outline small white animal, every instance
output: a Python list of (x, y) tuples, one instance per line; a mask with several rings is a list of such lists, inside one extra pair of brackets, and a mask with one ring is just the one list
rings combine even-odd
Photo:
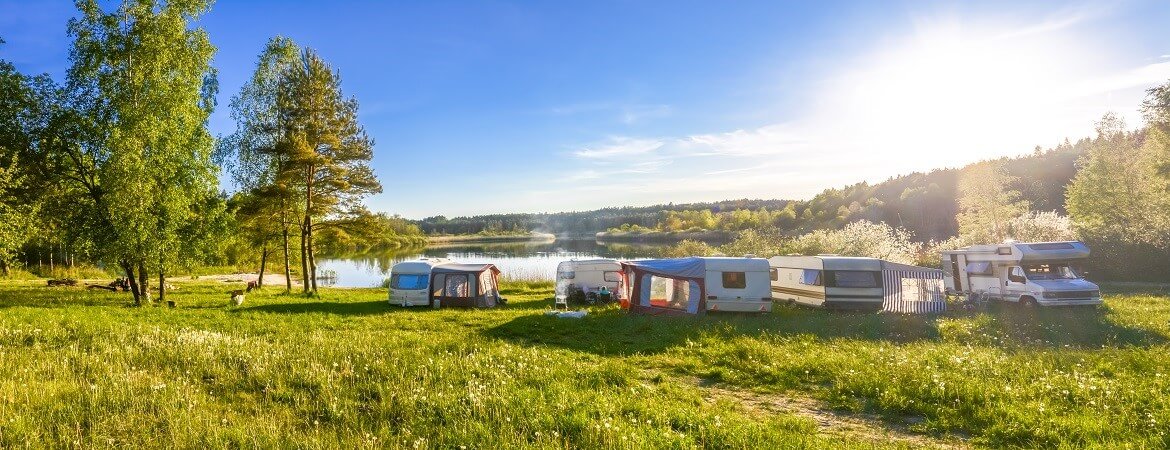
[(234, 306), (240, 306), (244, 302), (245, 298), (245, 290), (235, 290), (230, 292), (231, 296), (231, 301)]

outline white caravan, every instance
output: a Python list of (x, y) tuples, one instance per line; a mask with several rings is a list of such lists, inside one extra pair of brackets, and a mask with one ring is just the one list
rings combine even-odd
[(622, 269), (620, 263), (611, 259), (595, 259), (591, 260), (572, 260), (559, 263), (557, 269), (555, 293), (556, 305), (561, 306), (567, 305), (567, 299), (571, 290), (580, 288), (586, 295), (597, 294), (604, 286), (611, 294), (611, 298), (616, 301), (624, 292), (622, 281)]
[(430, 304), (429, 295), (430, 276), (433, 268), (438, 265), (450, 263), (448, 259), (438, 258), (424, 258), (417, 260), (399, 262), (392, 267), (388, 295), (388, 300), (391, 305), (404, 306), (425, 306)]
[(772, 297), (769, 287), (769, 261), (763, 258), (709, 257), (702, 257), (705, 267), (704, 289), (706, 297), (705, 302), (708, 311), (749, 312), (770, 312), (772, 308)]
[(776, 256), (768, 260), (771, 267), (771, 289), (773, 298), (808, 306), (843, 309), (881, 309), (883, 305), (882, 260), (868, 257), (847, 257), (831, 255), (813, 256)]
[(1098, 305), (1102, 303), (1099, 286), (1082, 278), (1078, 269), (1078, 263), (1089, 257), (1089, 249), (1084, 243), (1075, 241), (1068, 242), (1010, 243), (987, 245), (975, 245), (957, 250), (941, 252), (942, 268), (947, 274), (944, 283), (949, 294), (1014, 302), (1029, 306)]

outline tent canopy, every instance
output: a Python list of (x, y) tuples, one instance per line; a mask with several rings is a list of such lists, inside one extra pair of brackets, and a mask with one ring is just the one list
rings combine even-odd
[(461, 264), (450, 263), (434, 266), (430, 282), (430, 300), (442, 306), (475, 307), (493, 307), (497, 305), (500, 299), (498, 285), (498, 276), (501, 271), (492, 264)]
[(700, 314), (706, 311), (704, 299), (705, 294), (704, 281), (706, 274), (706, 265), (704, 259), (696, 257), (653, 260), (627, 261), (622, 262), (623, 271), (631, 285), (630, 312), (649, 314)]
[(648, 273), (654, 275), (676, 278), (692, 278), (701, 279), (705, 277), (706, 269), (704, 259), (697, 257), (632, 261), (623, 261), (622, 265), (644, 273)]
[(474, 264), (452, 263), (444, 263), (446, 264), (437, 265), (432, 269), (432, 273), (452, 273), (463, 272), (478, 273), (490, 270), (498, 274), (500, 271), (494, 264)]

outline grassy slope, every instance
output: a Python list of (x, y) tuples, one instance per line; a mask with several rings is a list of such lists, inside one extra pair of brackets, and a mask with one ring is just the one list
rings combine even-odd
[(225, 308), (228, 285), (180, 283), (179, 309), (126, 308), (127, 294), (40, 287), (41, 282), (0, 281), (0, 446), (144, 446), (453, 447), (484, 448), (545, 447), (866, 447), (880, 443), (861, 436), (819, 434), (813, 419), (755, 409), (725, 397), (714, 401), (704, 384), (760, 396), (812, 397), (838, 409), (869, 412), (922, 433), (968, 435), (974, 443), (991, 446), (1167, 446), (1170, 420), (1170, 301), (1164, 296), (1113, 293), (1102, 311), (1025, 311), (1006, 309), (933, 318), (831, 313), (783, 307), (770, 316), (630, 317), (610, 307), (579, 321), (541, 316), (550, 284), (511, 284), (505, 294), (513, 301), (498, 310), (410, 310), (385, 306), (383, 290), (324, 290), (320, 299), (275, 295), (275, 288), (249, 296), (244, 308)]

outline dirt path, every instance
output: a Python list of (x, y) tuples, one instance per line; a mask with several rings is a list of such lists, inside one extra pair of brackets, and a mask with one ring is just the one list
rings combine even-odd
[[(709, 403), (721, 400), (729, 400), (740, 404), (750, 411), (773, 413), (784, 413), (811, 418), (817, 423), (820, 433), (829, 435), (864, 439), (869, 441), (887, 443), (892, 442), (915, 447), (953, 449), (963, 449), (970, 448), (969, 444), (956, 438), (952, 439), (941, 439), (913, 432), (904, 425), (891, 424), (874, 415), (843, 412), (826, 408), (817, 400), (781, 394), (762, 393), (721, 385), (708, 384), (703, 380), (693, 380), (695, 384), (707, 394), (705, 398)], [(907, 421), (914, 422), (913, 417)]]
[[(226, 283), (236, 283), (245, 284), (258, 279), (258, 273), (236, 273), (234, 274), (225, 274), (203, 275), (192, 278), (191, 276), (179, 276), (166, 278), (168, 282), (205, 281), (218, 281)], [(281, 274), (265, 273), (265, 286), (285, 286), (285, 277)], [(292, 283), (295, 287), (300, 285), (300, 281), (294, 278)]]

